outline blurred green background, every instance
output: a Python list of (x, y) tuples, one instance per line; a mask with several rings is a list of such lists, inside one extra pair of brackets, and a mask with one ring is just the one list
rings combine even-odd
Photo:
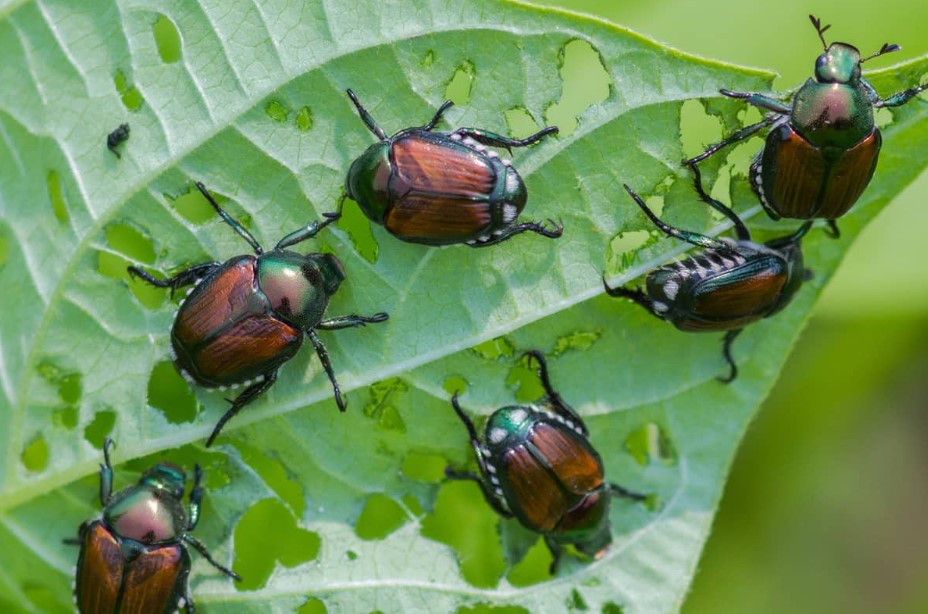
[[(913, 182), (859, 237), (823, 296), (785, 371), (743, 442), (692, 589), (682, 611), (686, 614), (729, 612), (928, 612), (928, 536), (923, 525), (928, 513), (928, 321), (928, 282), (919, 245), (928, 222), (928, 176), (927, 172)], [(712, 0), (549, 0), (542, 3), (598, 15), (687, 52), (778, 72), (777, 89), (791, 89), (810, 76), (820, 46), (807, 17), (811, 12), (832, 25), (827, 39), (850, 42), (868, 56), (886, 42), (902, 44), (903, 52), (872, 62), (872, 69), (928, 53), (928, 2), (911, 0), (883, 3), (866, 0), (789, 1), (766, 4)]]

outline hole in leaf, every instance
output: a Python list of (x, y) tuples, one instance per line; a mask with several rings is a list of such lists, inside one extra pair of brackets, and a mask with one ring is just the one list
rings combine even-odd
[(434, 63), (435, 55), (433, 50), (429, 49), (424, 55), (420, 62), (420, 66), (424, 68), (428, 68)]
[(463, 394), (467, 390), (468, 384), (467, 380), (460, 376), (450, 376), (442, 384), (443, 389), (450, 395), (457, 393)]
[(421, 534), (425, 537), (448, 545), (455, 550), (464, 580), (476, 587), (491, 587), (496, 585), (506, 567), (501, 545), (497, 536), (498, 517), (487, 504), (476, 484), (464, 481), (451, 481), (441, 486), (436, 497), (434, 512), (423, 519), (421, 525)]
[(270, 100), (265, 107), (265, 112), (273, 121), (280, 123), (286, 123), (288, 116), (288, 111), (282, 103), (276, 100)]
[(58, 172), (54, 170), (50, 170), (47, 175), (47, 183), (49, 196), (55, 218), (61, 223), (67, 222), (69, 218), (69, 214), (64, 197), (61, 181)]
[(158, 52), (161, 59), (164, 63), (173, 63), (180, 60), (182, 52), (182, 44), (180, 34), (176, 26), (172, 20), (165, 15), (161, 14), (157, 19), (153, 25), (153, 32)]
[(654, 238), (650, 231), (639, 230), (619, 233), (610, 241), (606, 269), (613, 274), (629, 269), (635, 262), (639, 251)]
[(623, 608), (613, 602), (608, 602), (602, 606), (601, 613), (604, 614), (624, 614)]
[(530, 614), (530, 611), (523, 607), (519, 606), (500, 606), (487, 603), (483, 603), (468, 607), (461, 607), (456, 610), (456, 614)]
[(602, 329), (598, 329), (591, 331), (578, 331), (559, 337), (556, 341), (551, 356), (556, 357), (568, 351), (584, 351), (590, 349), (593, 345), (602, 335)]
[(236, 590), (242, 591), (255, 590), (264, 586), (278, 561), (285, 567), (295, 567), (318, 557), (321, 541), (318, 534), (298, 527), (292, 513), (277, 499), (264, 499), (249, 508), (242, 517), (234, 530), (235, 556), (235, 569), (242, 577), (244, 581), (235, 583)]
[(504, 114), (509, 130), (510, 135), (514, 138), (524, 138), (539, 131), (540, 127), (538, 124), (526, 109), (519, 107), (507, 110)]
[[(514, 586), (523, 587), (541, 583), (552, 579), (549, 570), (553, 558), (543, 539), (539, 538), (536, 533), (534, 543), (527, 551), (520, 561), (514, 565), (507, 575), (507, 579)], [(568, 556), (566, 551), (563, 556)]]
[(150, 406), (161, 411), (169, 423), (176, 424), (194, 421), (198, 413), (198, 404), (194, 393), (190, 386), (179, 374), (173, 364), (169, 361), (162, 361), (153, 368), (148, 385), (148, 402)]
[(515, 345), (508, 337), (504, 336), (486, 341), (470, 348), (470, 351), (487, 360), (496, 361), (503, 357), (508, 358), (512, 358), (515, 353)]
[(546, 110), (547, 125), (557, 125), (562, 136), (570, 135), (579, 125), (578, 117), (591, 106), (603, 102), (608, 98), (611, 78), (598, 51), (586, 41), (577, 39), (566, 44), (559, 53), (559, 72), (563, 83), (561, 99)]
[(52, 422), (54, 426), (69, 430), (73, 430), (77, 426), (79, 415), (77, 407), (67, 407), (53, 412), (52, 417)]
[[(164, 194), (165, 199), (172, 204), (177, 213), (186, 220), (194, 224), (201, 224), (215, 218), (217, 214), (203, 195), (192, 185), (186, 193), (175, 198), (167, 194)], [(227, 200), (226, 197), (211, 193), (214, 199), (221, 205)]]
[[(516, 400), (522, 403), (525, 403), (536, 400), (542, 397), (546, 394), (538, 376), (538, 372), (534, 360), (530, 363), (527, 357), (521, 357), (510, 370), (506, 379), (506, 385), (514, 390)], [(551, 371), (551, 366), (549, 363), (549, 371)]]
[(437, 483), (442, 481), (445, 477), (445, 468), (448, 462), (442, 455), (411, 452), (404, 458), (401, 470), (405, 476), (413, 480), (428, 483)]
[(570, 597), (567, 602), (567, 606), (569, 610), (585, 611), (589, 610), (589, 606), (585, 601), (579, 591), (575, 588), (573, 589)]
[(355, 526), (355, 532), (358, 537), (365, 540), (376, 540), (383, 539), (403, 525), (408, 518), (403, 508), (392, 499), (380, 493), (375, 493), (368, 498)]
[(644, 466), (654, 462), (666, 465), (674, 465), (677, 461), (677, 454), (669, 438), (661, 427), (655, 423), (648, 423), (627, 435), (625, 442), (625, 449), (635, 460), (638, 464)]
[(290, 508), (296, 518), (302, 518), (305, 508), (304, 492), (300, 483), (288, 470), (281, 460), (258, 448), (251, 446), (240, 440), (233, 440), (234, 444), (247, 464), (252, 467), (261, 478)]
[(313, 118), (311, 110), (308, 106), (303, 106), (296, 115), (295, 119), (295, 123), (298, 129), (302, 132), (307, 132), (313, 127)]
[(703, 103), (698, 100), (692, 99), (683, 102), (680, 111), (680, 133), (683, 156), (688, 159), (700, 154), (711, 144), (716, 143), (723, 139), (721, 123), (718, 118), (708, 113)]
[(445, 99), (451, 100), (458, 105), (465, 105), (470, 102), (472, 86), (476, 76), (476, 72), (474, 64), (466, 59), (455, 71), (446, 86), (445, 93)]
[(165, 297), (164, 290), (143, 282), (132, 282), (126, 267), (135, 262), (150, 264), (155, 262), (156, 256), (152, 239), (132, 225), (125, 223), (113, 223), (106, 227), (105, 234), (107, 243), (113, 250), (124, 254), (126, 259), (119, 255), (103, 251), (98, 252), (98, 272), (103, 276), (129, 282), (129, 288), (143, 306), (153, 310), (160, 307)]
[(105, 439), (111, 433), (116, 421), (116, 411), (108, 410), (96, 412), (93, 420), (84, 428), (84, 438), (95, 447), (102, 450)]
[(358, 559), (359, 555), (354, 551), (353, 550), (349, 550), (347, 551), (346, 552), (346, 556), (350, 561), (354, 561)]
[(125, 75), (121, 70), (117, 70), (114, 76), (114, 84), (118, 93), (120, 94), (122, 101), (127, 110), (133, 112), (140, 109), (143, 101), (140, 91), (134, 85), (130, 85)]
[(75, 405), (79, 403), (82, 393), (81, 375), (78, 373), (71, 373), (61, 378), (59, 385), (59, 394), (61, 398), (66, 404)]
[(337, 223), (339, 228), (345, 231), (360, 256), (372, 264), (376, 262), (379, 256), (379, 246), (371, 230), (371, 223), (358, 206), (345, 206), (342, 211), (342, 216)]
[(876, 127), (881, 129), (892, 123), (894, 119), (893, 115), (890, 109), (883, 107), (874, 110), (874, 119)]
[(392, 431), (405, 432), (405, 424), (398, 410), (393, 404), (396, 400), (395, 396), (406, 392), (408, 388), (407, 384), (400, 378), (392, 378), (372, 384), (369, 388), (370, 400), (363, 409), (364, 416), (375, 419), (379, 428)]
[(309, 598), (304, 604), (297, 609), (297, 614), (327, 614), (328, 611), (324, 603), (319, 598)]
[(35, 436), (23, 449), (21, 455), (21, 462), (26, 469), (31, 472), (41, 472), (45, 470), (48, 464), (49, 454), (48, 446), (41, 432)]

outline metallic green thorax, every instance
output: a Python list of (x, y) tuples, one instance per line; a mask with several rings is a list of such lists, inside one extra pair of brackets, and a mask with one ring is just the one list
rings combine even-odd
[[(145, 472), (137, 485), (125, 489), (115, 494), (106, 505), (103, 515), (105, 524), (115, 535), (147, 545), (176, 542), (185, 533), (187, 524), (187, 515), (182, 502), (186, 477), (184, 471), (172, 464), (162, 463)], [(198, 513), (198, 510), (191, 509), (191, 513)]]
[(329, 297), (334, 294), (345, 277), (343, 266), (334, 255), (317, 253), (305, 255), (290, 251), (277, 250), (261, 255), (258, 259), (257, 270), (258, 286), (267, 298), (271, 308), (281, 319), (298, 328), (305, 330), (312, 328), (320, 322), (327, 306)]
[(538, 418), (524, 406), (515, 405), (500, 408), (489, 418), (485, 427), (485, 433), (484, 437), (487, 448), (494, 454), (502, 452), (514, 446), (524, 443)]
[(383, 224), (385, 216), (390, 204), (389, 182), (392, 171), (389, 156), (392, 139), (388, 139), (372, 145), (358, 158), (351, 165), (346, 180), (346, 192), (349, 198), (356, 201), (370, 220)]
[(812, 144), (821, 147), (849, 148), (869, 135), (874, 130), (873, 104), (871, 98), (872, 88), (861, 76), (859, 51), (855, 47), (842, 43), (834, 43), (816, 60), (815, 79), (808, 79), (797, 93), (793, 101), (791, 121), (795, 129)]

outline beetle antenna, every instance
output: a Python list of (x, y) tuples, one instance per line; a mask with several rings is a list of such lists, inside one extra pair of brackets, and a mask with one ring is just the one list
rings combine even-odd
[(864, 59), (860, 60), (860, 63), (863, 63), (885, 54), (901, 50), (901, 46), (896, 44), (884, 43), (880, 50)]
[(824, 37), (824, 33), (832, 26), (829, 24), (822, 27), (820, 19), (812, 15), (809, 15), (810, 20), (815, 28), (820, 39), (823, 45), (823, 47), (827, 52), (828, 45)]
[(355, 94), (350, 88), (345, 91), (356, 107), (359, 114), (362, 120), (371, 132), (381, 140), (385, 140), (387, 137), (385, 133), (377, 124), (369, 113), (362, 105)]
[(263, 249), (253, 235), (225, 211), (220, 206), (206, 188), (203, 183), (198, 181), (195, 185), (224, 221), (229, 225), (243, 238), (249, 243), (257, 255), (263, 254)]

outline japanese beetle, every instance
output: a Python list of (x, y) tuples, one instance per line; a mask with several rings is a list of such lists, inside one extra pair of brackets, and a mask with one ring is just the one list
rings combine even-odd
[(728, 331), (724, 338), (723, 355), (730, 368), (729, 376), (718, 378), (725, 383), (733, 381), (739, 372), (731, 354), (732, 343), (746, 325), (779, 312), (791, 301), (803, 282), (811, 277), (811, 272), (804, 269), (800, 241), (812, 225), (810, 220), (792, 234), (761, 244), (752, 241), (748, 229), (733, 211), (707, 194), (703, 188), (698, 167), (693, 163), (696, 190), (702, 200), (728, 217), (733, 222), (738, 240), (715, 238), (671, 227), (658, 218), (627, 184), (625, 189), (653, 223), (665, 234), (703, 248), (701, 252), (680, 261), (658, 267), (647, 274), (644, 290), (610, 287), (603, 278), (606, 294), (631, 299), (657, 317), (672, 323), (680, 330), (697, 332)]
[(190, 383), (210, 388), (245, 387), (217, 423), (205, 445), (210, 446), (228, 420), (276, 382), (278, 368), (294, 356), (302, 344), (304, 334), (310, 339), (333, 387), (336, 403), (342, 412), (346, 407), (326, 350), (316, 331), (355, 327), (387, 320), (386, 312), (369, 316), (349, 315), (322, 320), (330, 298), (345, 278), (344, 268), (333, 254), (312, 253), (305, 255), (285, 249), (313, 237), (323, 228), (337, 219), (339, 214), (326, 213), (324, 222), (316, 221), (285, 236), (272, 251), (265, 252), (251, 233), (222, 209), (200, 182), (196, 186), (226, 223), (248, 242), (256, 254), (236, 256), (223, 263), (213, 262), (196, 265), (163, 281), (134, 266), (128, 267), (128, 273), (160, 288), (170, 288), (172, 292), (183, 286), (194, 284), (176, 314), (171, 331), (172, 358), (181, 375)]
[(763, 148), (751, 163), (749, 178), (753, 189), (770, 218), (828, 219), (834, 237), (839, 235), (834, 220), (844, 215), (857, 200), (869, 183), (876, 167), (882, 140), (881, 134), (874, 122), (874, 108), (901, 106), (927, 88), (927, 84), (901, 91), (882, 99), (869, 82), (861, 76), (861, 63), (901, 48), (897, 45), (884, 44), (878, 52), (862, 60), (857, 48), (842, 42), (826, 43), (824, 33), (830, 26), (821, 26), (820, 19), (809, 16), (826, 51), (817, 58), (814, 78), (807, 79), (788, 103), (757, 93), (720, 90), (723, 95), (743, 100), (769, 113), (763, 120), (739, 130), (685, 163), (697, 163), (727, 146), (745, 139), (764, 128), (770, 128)]
[(555, 574), (565, 545), (572, 545), (581, 553), (600, 559), (612, 542), (608, 513), (611, 497), (618, 496), (640, 501), (646, 497), (604, 481), (602, 459), (588, 441), (588, 431), (582, 419), (552, 387), (543, 355), (535, 350), (525, 354), (537, 362), (539, 375), (547, 396), (537, 404), (505, 406), (495, 411), (486, 422), (482, 438), (478, 435), (473, 423), (459, 405), (457, 392), (452, 399), (452, 406), (467, 429), (479, 465), (480, 475), (446, 469), (446, 475), (451, 479), (471, 480), (479, 485), (489, 505), (500, 515), (507, 518), (514, 517), (525, 527), (542, 535), (553, 557), (549, 572)]
[(117, 148), (121, 144), (129, 139), (130, 133), (130, 128), (128, 123), (123, 123), (111, 132), (108, 134), (106, 143), (109, 150), (119, 159), (121, 159), (121, 155)]
[(190, 614), (196, 611), (190, 595), (188, 579), (191, 564), (187, 546), (194, 548), (213, 566), (227, 576), (239, 580), (239, 576), (213, 559), (203, 544), (189, 533), (198, 523), (203, 492), (201, 467), (196, 464), (194, 481), (186, 511), (182, 503), (186, 478), (183, 470), (171, 463), (161, 463), (143, 473), (138, 484), (112, 494), (113, 473), (108, 452), (112, 442), (108, 437), (104, 444), (104, 463), (100, 469), (100, 497), (103, 508), (102, 518), (83, 523), (79, 530), (80, 552), (75, 574), (74, 595), (78, 611), (84, 614), (162, 612), (172, 612), (182, 607)]
[(436, 246), (464, 243), (473, 247), (484, 247), (497, 244), (525, 231), (532, 231), (549, 238), (560, 237), (564, 228), (550, 220), (551, 228), (533, 222), (515, 223), (526, 203), (527, 193), (523, 180), (509, 162), (484, 146), (512, 148), (527, 146), (558, 130), (550, 126), (524, 139), (511, 139), (482, 129), (460, 128), (450, 134), (432, 131), (445, 111), (454, 104), (450, 101), (444, 102), (425, 126), (403, 129), (388, 138), (349, 88), (347, 93), (367, 127), (380, 141), (369, 147), (350, 167), (345, 185), (346, 195), (355, 201), (370, 220), (385, 227), (392, 235), (403, 241)]

